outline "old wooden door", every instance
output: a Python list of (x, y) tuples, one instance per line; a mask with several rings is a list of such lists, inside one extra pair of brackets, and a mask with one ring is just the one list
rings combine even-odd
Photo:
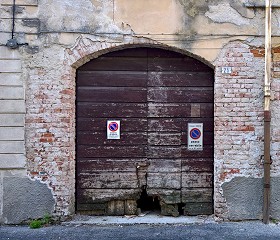
[[(77, 180), (77, 211), (89, 214), (106, 214), (110, 215), (135, 214), (139, 205), (139, 200), (141, 193), (159, 199), (162, 214), (175, 216), (180, 212), (186, 215), (211, 214), (213, 210), (213, 89), (214, 82), (213, 70), (201, 62), (190, 57), (166, 50), (147, 48), (135, 48), (110, 53), (88, 62), (77, 70)], [(190, 122), (204, 124), (204, 144), (203, 151), (188, 151), (187, 146), (187, 127)], [(107, 129), (106, 124), (107, 120), (120, 120), (121, 140), (108, 140), (106, 133)]]

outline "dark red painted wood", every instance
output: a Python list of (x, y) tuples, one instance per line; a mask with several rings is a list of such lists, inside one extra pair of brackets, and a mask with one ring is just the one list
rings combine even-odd
[(211, 72), (191, 72), (193, 73), (182, 71), (184, 72), (149, 72), (148, 75), (148, 86), (152, 87), (156, 86), (177, 87), (212, 87), (213, 85), (213, 73)]
[[(77, 134), (81, 131), (98, 132), (102, 131), (100, 132), (106, 133), (106, 129), (104, 127), (107, 123), (108, 118), (93, 118), (89, 117), (87, 118), (81, 117), (77, 117)], [(138, 118), (140, 117), (134, 118), (122, 118), (121, 121), (121, 132), (134, 132), (139, 129), (146, 133), (147, 129), (147, 119), (145, 115), (145, 118)]]
[(147, 71), (148, 69), (147, 62), (146, 58), (126, 57), (108, 57), (104, 56), (99, 58), (98, 57), (97, 61), (91, 61), (87, 63), (80, 67), (79, 71)]
[(135, 118), (140, 117), (138, 118), (146, 117), (147, 115), (147, 104), (127, 103), (107, 103), (101, 104), (90, 102), (78, 102), (77, 105), (77, 115), (80, 117), (105, 118), (109, 119), (116, 118), (121, 118), (125, 117), (126, 118), (130, 117)]
[[(108, 140), (107, 137), (106, 131), (101, 132), (97, 132), (81, 131), (77, 133), (77, 144), (86, 145), (110, 145), (114, 146), (119, 145), (121, 146), (126, 145), (147, 145), (147, 134), (145, 131), (141, 132), (122, 132), (121, 135), (121, 139), (117, 141), (115, 140)], [(122, 127), (121, 125), (121, 129), (122, 131)]]
[(147, 72), (139, 71), (141, 72), (131, 71), (133, 72), (125, 71), (105, 71), (107, 72), (101, 71), (79, 71), (79, 73), (77, 77), (77, 85), (78, 87), (82, 86), (86, 86), (109, 87), (146, 87), (147, 85)]
[(150, 88), (148, 91), (148, 101), (150, 102), (163, 103), (199, 103), (212, 102), (213, 100), (213, 94), (212, 96), (213, 89), (210, 89), (206, 88), (206, 89), (195, 87), (197, 88), (186, 88), (178, 87), (168, 88), (159, 87), (155, 88)]
[(141, 158), (146, 157), (146, 155), (147, 149), (145, 145), (122, 146), (117, 145), (115, 146), (107, 146), (99, 145), (101, 146), (89, 145), (77, 145), (77, 155), (81, 158), (95, 158), (93, 157), (102, 158), (110, 158), (114, 157), (125, 158), (123, 157), (132, 158)]
[(139, 103), (146, 103), (147, 101), (147, 90), (142, 88), (122, 87), (109, 87), (111, 88), (105, 87), (107, 88), (101, 87), (103, 88), (95, 87), (81, 87), (77, 88), (77, 98), (78, 98), (80, 102), (85, 102), (106, 103), (128, 103), (126, 102), (134, 103), (132, 102)]

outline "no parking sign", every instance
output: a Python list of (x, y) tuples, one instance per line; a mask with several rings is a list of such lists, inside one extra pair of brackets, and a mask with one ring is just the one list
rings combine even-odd
[(120, 121), (118, 120), (108, 120), (107, 123), (107, 139), (120, 139)]
[(192, 150), (201, 151), (203, 150), (203, 123), (188, 123), (188, 150)]

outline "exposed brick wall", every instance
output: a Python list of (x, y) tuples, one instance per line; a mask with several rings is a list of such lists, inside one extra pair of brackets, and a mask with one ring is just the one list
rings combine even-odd
[[(263, 78), (264, 60), (262, 50), (255, 48), (250, 48), (249, 46), (239, 42), (234, 42), (226, 46), (222, 51), (216, 63), (215, 90), (215, 186), (215, 214), (219, 217), (227, 219), (227, 204), (221, 187), (223, 183), (229, 181), (236, 176), (255, 177), (262, 177), (262, 173), (263, 167), (261, 163), (261, 158), (263, 146)], [(222, 74), (221, 67), (228, 66), (232, 67), (232, 74)]]
[(280, 156), (280, 151), (279, 153), (280, 147), (280, 120), (279, 122), (280, 116), (280, 47), (276, 47), (272, 49), (273, 64), (272, 69), (273, 69), (271, 86), (272, 90), (271, 104), (272, 112), (271, 133), (271, 140), (272, 138), (271, 147), (271, 155), (272, 159), (271, 172), (272, 176), (279, 176), (280, 168), (279, 160)]
[(120, 49), (141, 44), (154, 45), (158, 43), (144, 38), (128, 38), (122, 43), (116, 43), (108, 41), (95, 41), (80, 38), (72, 49), (65, 49), (61, 47), (54, 46), (34, 55), (32, 59), (27, 57), (24, 68), (28, 69), (27, 78), (27, 100), (26, 133), (27, 165), (28, 172), (31, 178), (39, 179), (47, 183), (51, 188), (56, 201), (55, 214), (62, 216), (68, 215), (74, 213), (75, 191), (75, 81), (76, 73), (75, 69), (91, 59), (111, 50), (115, 48)]
[[(147, 39), (130, 37), (122, 42), (115, 43), (109, 40), (103, 41), (84, 38), (79, 38), (75, 46), (70, 49), (64, 49), (60, 47), (52, 47), (37, 55), (35, 60), (33, 59), (26, 63), (26, 68), (30, 70), (28, 74), (27, 99), (26, 140), (29, 175), (34, 178), (40, 179), (47, 182), (52, 189), (56, 202), (56, 215), (68, 215), (74, 212), (75, 188), (75, 69), (91, 59), (114, 49), (118, 49), (142, 45), (156, 45), (157, 43)], [(215, 155), (214, 204), (216, 216), (227, 220), (228, 210), (226, 200), (223, 195), (222, 184), (238, 176), (261, 178), (263, 174), (263, 166), (261, 162), (261, 156), (263, 152), (263, 97), (264, 57), (256, 54), (249, 45), (239, 42), (234, 42), (225, 46), (216, 62), (215, 89)], [(275, 161), (279, 156), (279, 127), (274, 119), (272, 125), (272, 157)], [(279, 119), (279, 76), (273, 78), (274, 98), (272, 105), (272, 116)], [(221, 74), (222, 66), (232, 67), (232, 74)], [(276, 162), (272, 166), (272, 171), (276, 176), (279, 168)], [(51, 56), (55, 51), (57, 55), (50, 59), (45, 56)], [(280, 63), (277, 59), (274, 63), (274, 69)], [(168, 46), (158, 45), (164, 49)]]

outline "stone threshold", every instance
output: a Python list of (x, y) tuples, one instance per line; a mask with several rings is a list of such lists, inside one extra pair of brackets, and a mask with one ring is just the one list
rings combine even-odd
[(199, 224), (212, 223), (216, 223), (214, 215), (208, 216), (181, 216), (177, 217), (167, 216), (163, 216), (158, 213), (152, 212), (146, 212), (137, 216), (135, 215), (129, 216), (131, 215), (121, 216), (92, 216), (82, 215), (76, 214), (72, 220), (67, 222), (63, 222), (62, 225), (67, 226), (91, 225), (133, 225), (137, 224), (158, 225), (165, 224), (180, 225)]

